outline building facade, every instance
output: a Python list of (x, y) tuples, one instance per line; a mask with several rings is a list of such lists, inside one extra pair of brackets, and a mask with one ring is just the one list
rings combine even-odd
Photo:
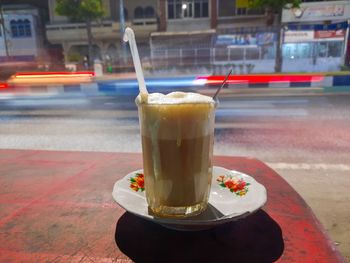
[(43, 36), (40, 30), (38, 10), (30, 6), (22, 5), (6, 5), (2, 7), (2, 14), (3, 22), (0, 28), (0, 59), (2, 60), (33, 61), (44, 55), (45, 52), (43, 48)]
[[(349, 1), (319, 2), (302, 3), (301, 7), (302, 15), (298, 18), (291, 8), (283, 11), (283, 42), (278, 44), (277, 33), (280, 29), (275, 23), (270, 22), (264, 10), (254, 10), (249, 7), (249, 0), (158, 0), (128, 1), (124, 0), (124, 8), (125, 26), (129, 26), (134, 29), (139, 49), (140, 55), (146, 69), (156, 70), (177, 68), (205, 70), (221, 74), (227, 71), (227, 67), (234, 67), (234, 74), (257, 72), (274, 72), (276, 45), (282, 45), (284, 62), (283, 70), (287, 72), (298, 70), (305, 71), (337, 70), (344, 59), (346, 51), (345, 44), (348, 35)], [(122, 42), (120, 26), (120, 0), (102, 0), (106, 15), (101, 21), (93, 23), (94, 57), (121, 67), (125, 66), (125, 52), (130, 52)], [(65, 17), (58, 16), (55, 11), (56, 5), (56, 0), (48, 0), (50, 22), (46, 25), (46, 34), (50, 43), (62, 46), (65, 62), (75, 61), (80, 63), (88, 53), (86, 27), (84, 23), (72, 23)], [(304, 41), (296, 35), (313, 28), (313, 39)], [(327, 12), (332, 8), (339, 11), (341, 15), (337, 13), (331, 18)], [(323, 59), (327, 59), (327, 63), (323, 63)], [(132, 64), (129, 58), (128, 63)]]
[(269, 55), (274, 54), (273, 27), (267, 28), (267, 16), (264, 10), (257, 10), (249, 9), (249, 0), (159, 0), (160, 27), (160, 32), (151, 33), (151, 58), (153, 67), (158, 68), (168, 68), (175, 65), (192, 71), (196, 69), (220, 72), (225, 72), (227, 67), (233, 66), (235, 71), (241, 73), (252, 71), (252, 66), (246, 61), (252, 58), (263, 60)]
[[(177, 59), (187, 63), (195, 65), (197, 62), (210, 63), (209, 58), (212, 54), (211, 48), (215, 43), (215, 34), (220, 31), (223, 35), (229, 32), (240, 32), (248, 27), (258, 27), (265, 23), (266, 17), (262, 10), (249, 10), (248, 5), (248, 0), (235, 0), (231, 1), (219, 0), (145, 0), (143, 1), (124, 1), (124, 16), (126, 21), (125, 25), (130, 26), (134, 29), (138, 44), (141, 57), (147, 65), (154, 67), (163, 66), (165, 63), (157, 63), (161, 60), (168, 60), (167, 65), (172, 64)], [(84, 23), (72, 23), (65, 17), (58, 16), (55, 11), (56, 5), (56, 0), (49, 0), (49, 9), (50, 21), (46, 26), (47, 39), (53, 44), (62, 45), (66, 63), (80, 56), (80, 60), (88, 54), (86, 28)], [(94, 23), (93, 30), (95, 57), (103, 60), (110, 59), (116, 64), (122, 63), (123, 46), (121, 42), (119, 8), (120, 4), (119, 0), (102, 0), (106, 14), (100, 23)], [(183, 45), (188, 50), (182, 50)]]
[(342, 69), (343, 66), (348, 64), (347, 58), (349, 29), (350, 11), (350, 1), (328, 1), (326, 2), (316, 2), (304, 3), (297, 9), (284, 9), (282, 19), (283, 26), (282, 28), (284, 36), (282, 46), (284, 62), (284, 70), (287, 71), (297, 68), (301, 71), (336, 71)]
[[(87, 35), (85, 23), (71, 23), (67, 17), (60, 16), (55, 12), (56, 6), (56, 0), (49, 0), (49, 11), (50, 21), (46, 26), (46, 35), (51, 44), (57, 44), (62, 46), (65, 59), (66, 62), (75, 61), (82, 61), (83, 57), (88, 55), (87, 42)], [(102, 0), (105, 12), (105, 16), (101, 21), (93, 23), (92, 28), (94, 47), (94, 59), (99, 59), (104, 61), (108, 59), (114, 64), (120, 64), (123, 51), (123, 45), (120, 31), (119, 0)], [(156, 16), (157, 4), (157, 0), (146, 0), (142, 1), (124, 1), (124, 8), (125, 26), (131, 26), (134, 30), (140, 47), (145, 47), (146, 52), (149, 45), (149, 34), (157, 30), (157, 21)]]

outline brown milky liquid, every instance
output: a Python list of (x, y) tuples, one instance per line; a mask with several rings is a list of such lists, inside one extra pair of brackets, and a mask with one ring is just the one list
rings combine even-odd
[(140, 121), (141, 127), (146, 196), (149, 206), (154, 213), (160, 216), (177, 216), (179, 217), (197, 214), (206, 208), (210, 190), (212, 173), (212, 163), (214, 120), (214, 105), (211, 103), (189, 103), (185, 104), (151, 105), (148, 104), (139, 106)]
[(148, 175), (145, 186), (148, 192), (148, 197), (149, 201), (157, 206), (161, 205), (170, 206), (193, 206), (207, 199), (208, 188), (210, 187), (211, 179), (211, 156), (208, 155), (212, 142), (213, 135), (206, 136), (193, 139), (186, 139), (182, 140), (181, 145), (178, 145), (176, 140), (157, 140), (156, 144), (159, 150), (159, 160), (154, 160), (153, 156), (146, 154), (152, 151), (152, 142), (150, 138), (143, 136), (142, 141), (144, 148), (144, 153), (143, 157), (145, 161), (144, 172)]

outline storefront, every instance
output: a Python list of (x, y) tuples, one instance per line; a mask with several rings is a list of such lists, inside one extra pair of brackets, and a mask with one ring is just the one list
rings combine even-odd
[(348, 45), (348, 36), (350, 13), (350, 2), (346, 1), (338, 1), (334, 2), (329, 2), (307, 3), (302, 4), (300, 8), (296, 9), (287, 9), (283, 11), (282, 19), (283, 27), (283, 32), (282, 53), (284, 61), (283, 66), (283, 71), (336, 71), (342, 68), (346, 62), (346, 57)]

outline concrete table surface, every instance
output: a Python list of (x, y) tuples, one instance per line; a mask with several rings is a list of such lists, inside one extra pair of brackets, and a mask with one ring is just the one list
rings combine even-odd
[(239, 157), (215, 157), (214, 164), (230, 169), (234, 169), (250, 175), (267, 188), (268, 194), (267, 204), (256, 213), (238, 221), (224, 224), (208, 230), (193, 232), (183, 232), (171, 230), (126, 212), (113, 201), (111, 194), (114, 183), (130, 172), (142, 167), (141, 154), (129, 153), (111, 153), (11, 150), (0, 150), (0, 262), (184, 262), (324, 262), (345, 262), (308, 206), (295, 190), (274, 171), (263, 163), (255, 159)]

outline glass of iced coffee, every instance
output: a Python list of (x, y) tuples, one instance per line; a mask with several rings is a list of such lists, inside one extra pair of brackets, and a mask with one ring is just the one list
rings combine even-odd
[(142, 139), (143, 163), (145, 183), (146, 198), (150, 209), (153, 214), (160, 217), (190, 217), (200, 213), (206, 209), (210, 192), (212, 173), (212, 163), (214, 132), (215, 101), (210, 97), (194, 93), (173, 92), (166, 95), (158, 93), (148, 94), (147, 101), (138, 96), (137, 101)]

